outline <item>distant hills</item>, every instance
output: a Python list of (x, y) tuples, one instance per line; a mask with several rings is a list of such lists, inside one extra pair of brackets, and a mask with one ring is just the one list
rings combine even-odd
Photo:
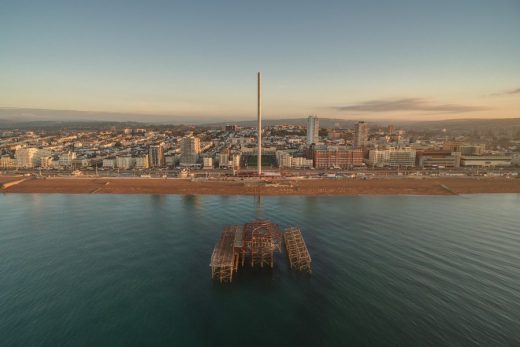
[[(138, 127), (152, 126), (159, 127), (171, 125), (200, 125), (210, 127), (222, 127), (228, 124), (234, 124), (244, 127), (256, 127), (256, 120), (214, 122), (213, 119), (176, 116), (131, 114), (123, 113), (97, 112), (66, 110), (55, 110), (20, 108), (0, 108), (0, 128), (44, 128), (57, 127), (83, 129), (81, 128)], [(394, 121), (390, 120), (366, 121), (372, 126), (386, 126), (390, 124), (408, 129), (425, 130), (440, 130), (444, 128), (455, 131), (465, 131), (469, 129), (520, 127), (520, 118), (503, 118), (499, 119), (460, 119), (429, 121)], [(351, 128), (361, 117), (354, 119), (320, 118), (320, 127), (331, 128)], [(307, 117), (299, 118), (263, 119), (263, 126), (271, 126), (284, 124), (306, 126)]]

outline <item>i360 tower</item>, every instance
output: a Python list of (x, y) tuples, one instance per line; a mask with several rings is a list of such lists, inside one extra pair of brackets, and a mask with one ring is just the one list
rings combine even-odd
[(259, 71), (257, 75), (258, 85), (258, 131), (257, 135), (258, 141), (258, 157), (257, 161), (258, 171), (258, 176), (261, 176), (262, 172), (262, 167), (261, 169), (262, 161), (262, 123), (261, 118), (262, 114), (261, 99), (261, 74)]

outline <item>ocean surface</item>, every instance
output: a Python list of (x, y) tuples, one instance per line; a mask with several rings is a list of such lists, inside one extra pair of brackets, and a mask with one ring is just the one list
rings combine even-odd
[[(144, 345), (171, 346), (331, 346), (357, 345), (488, 346), (520, 346), (520, 194), (448, 196), (290, 197), (163, 196), (153, 195), (17, 195), (1, 194), (0, 199), (0, 346), (121, 346)], [(278, 256), (275, 270), (253, 272), (241, 269), (232, 284), (222, 285), (211, 282), (209, 263), (213, 247), (224, 225), (244, 223), (256, 218), (269, 219), (283, 227), (299, 224), (313, 259), (313, 272), (311, 276), (289, 272), (284, 254)]]

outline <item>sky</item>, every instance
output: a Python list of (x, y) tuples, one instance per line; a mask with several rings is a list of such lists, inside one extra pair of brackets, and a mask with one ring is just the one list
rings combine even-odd
[(263, 107), (265, 118), (303, 117), (309, 114), (348, 119), (390, 119), (427, 120), (457, 118), (493, 118), (520, 117), (520, 0), (389, 0), (295, 1), (141, 0), (72, 0), (54, 1), (0, 0), (0, 107), (99, 111), (142, 114), (145, 122), (148, 115), (161, 115), (165, 120), (177, 117), (223, 120), (253, 119), (256, 114), (256, 73), (261, 70), (263, 77)]

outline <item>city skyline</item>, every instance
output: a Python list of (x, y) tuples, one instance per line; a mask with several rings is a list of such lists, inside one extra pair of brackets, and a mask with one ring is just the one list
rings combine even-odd
[(517, 67), (520, 51), (515, 34), (520, 31), (520, 4), (513, 1), (487, 3), (483, 1), (439, 2), (398, 2), (374, 5), (353, 1), (322, 4), (307, 2), (247, 4), (229, 1), (219, 3), (117, 2), (94, 2), (75, 4), (59, 1), (44, 2), (20, 2), (4, 5), (0, 15), (0, 38), (4, 44), (0, 70), (0, 107), (123, 113), (154, 117), (153, 121), (170, 121), (178, 118), (211, 121), (254, 119), (256, 114), (256, 70), (264, 75), (264, 115), (265, 119), (284, 118), (300, 118), (315, 113), (324, 118), (379, 120), (384, 119), (430, 120), (460, 118), (511, 118), (520, 116), (520, 71)]

